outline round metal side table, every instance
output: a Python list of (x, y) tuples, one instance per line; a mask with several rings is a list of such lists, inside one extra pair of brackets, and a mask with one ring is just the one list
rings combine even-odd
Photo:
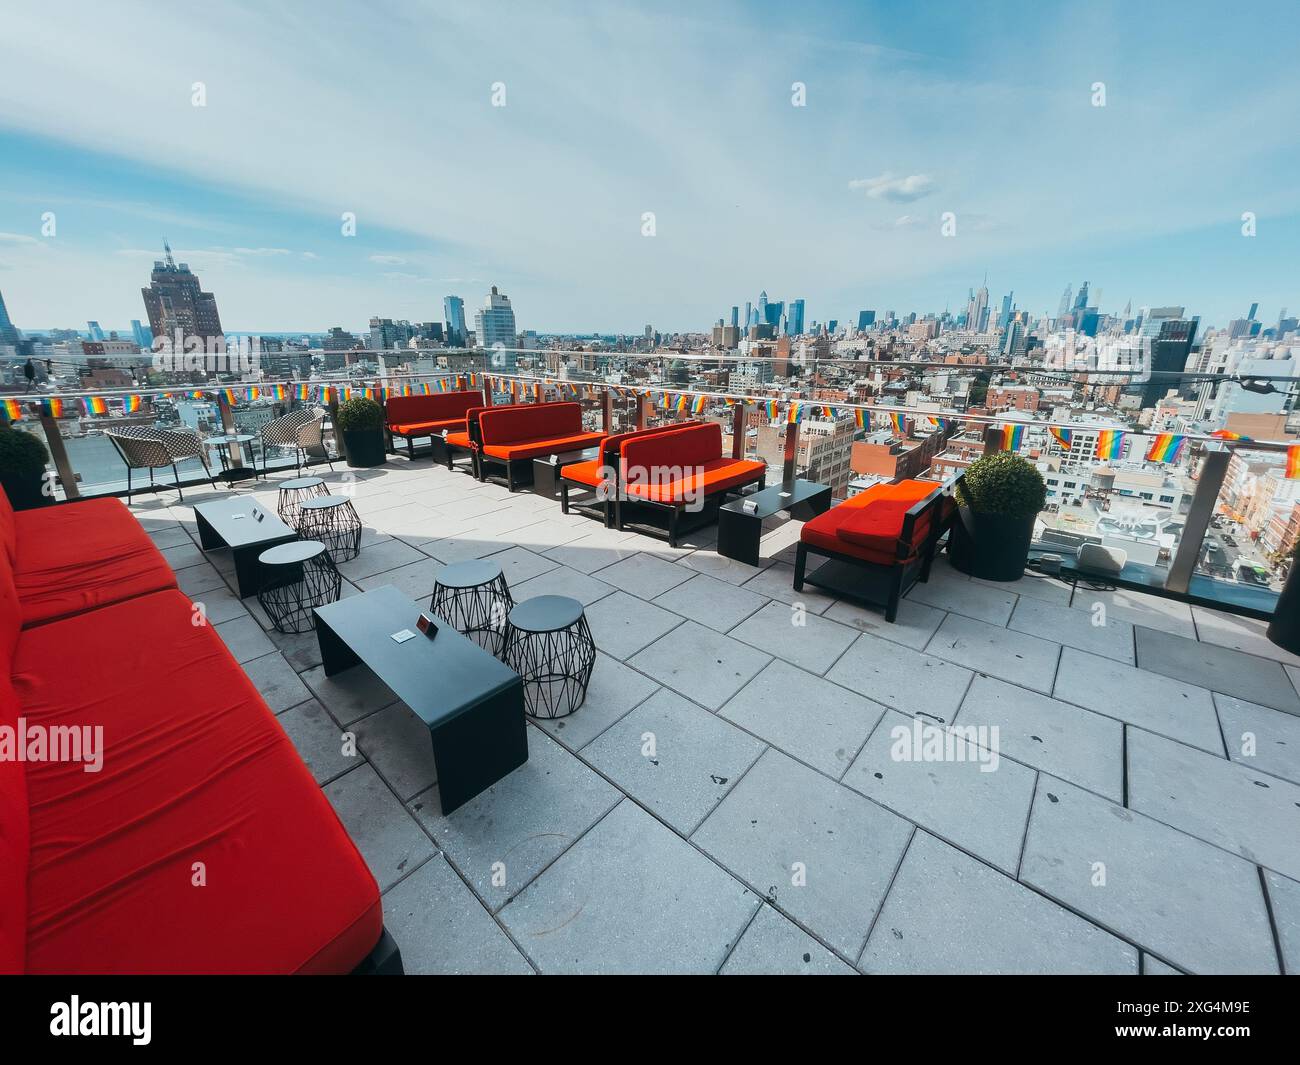
[(595, 646), (581, 602), (561, 596), (540, 596), (523, 602), (512, 609), (507, 620), (502, 661), (519, 674), (524, 684), (526, 712), (533, 717), (551, 719), (568, 716), (582, 705), (595, 661)]
[(328, 492), (323, 479), (319, 477), (302, 477), (279, 483), (277, 512), (282, 521), (291, 527), (296, 528), (302, 503), (309, 499), (325, 496)]
[(445, 566), (438, 574), (429, 610), (495, 656), (500, 656), (504, 647), (506, 619), (514, 603), (500, 564), (487, 560), (470, 560)]
[(359, 554), (362, 523), (351, 502), (346, 496), (325, 495), (304, 500), (301, 504), (298, 516), (297, 532), (304, 539), (317, 540), (325, 544), (336, 564), (355, 558)]
[(269, 548), (258, 557), (263, 577), (257, 598), (278, 632), (286, 633), (304, 633), (315, 628), (314, 607), (336, 602), (341, 594), (342, 578), (324, 544), (318, 541), (301, 540)]

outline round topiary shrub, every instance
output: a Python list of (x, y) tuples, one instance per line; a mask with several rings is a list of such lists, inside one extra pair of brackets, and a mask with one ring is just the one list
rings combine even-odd
[(338, 406), (335, 420), (338, 428), (344, 432), (380, 431), (383, 425), (383, 411), (377, 402), (365, 397), (357, 397), (346, 401)]
[(985, 455), (975, 461), (965, 471), (956, 493), (959, 505), (981, 514), (995, 514), (1011, 518), (1028, 518), (1038, 515), (1046, 501), (1046, 486), (1042, 476), (1032, 463), (1013, 452), (997, 451)]
[(44, 442), (35, 435), (21, 430), (10, 428), (0, 431), (0, 474), (9, 475), (43, 475), (48, 461), (48, 452)]

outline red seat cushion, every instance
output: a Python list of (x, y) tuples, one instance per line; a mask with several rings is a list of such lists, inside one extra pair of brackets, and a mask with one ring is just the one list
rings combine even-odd
[(700, 466), (721, 457), (722, 435), (719, 423), (703, 423), (660, 434), (638, 434), (625, 440), (621, 446), (622, 464), (621, 479), (629, 484), (647, 484), (663, 477), (653, 473), (658, 468), (683, 468)]
[(600, 458), (591, 460), (565, 464), (561, 471), (561, 479), (596, 488), (605, 483), (606, 465)]
[(567, 452), (582, 450), (597, 446), (603, 438), (603, 434), (596, 432), (578, 432), (554, 437), (545, 437), (522, 440), (509, 443), (483, 444), (483, 453), (490, 457), (506, 460), (526, 459)]
[[(29, 816), (25, 764), (12, 757), (0, 757), (0, 975), (23, 973), (26, 966), (27, 887), (29, 852)], [(17, 699), (10, 682), (10, 666), (20, 632), (20, 611), (8, 552), (0, 544), (0, 728), (17, 730), (19, 713)], [(8, 504), (0, 497), (0, 521)]]
[(467, 411), (483, 404), (483, 394), (479, 389), (426, 395), (404, 396), (390, 396), (385, 403), (385, 412), (390, 431), (402, 435), (398, 430), (410, 426), (425, 426), (435, 423), (457, 422), (463, 424)]
[(445, 436), (445, 441), (448, 446), (455, 447), (466, 450), (472, 449), (472, 445), (468, 431), (457, 431), (455, 432), (450, 432)]
[[(103, 762), (99, 773), (69, 761), (26, 764), (31, 832), (26, 968), (31, 973), (322, 973), (351, 971), (375, 945), (383, 928), (379, 888), (333, 809), (277, 721), (212, 627), (191, 624), (192, 605), (180, 592), (168, 590), (25, 631), (19, 640), (13, 680), (28, 726), (103, 726)], [(207, 886), (192, 886), (195, 862), (204, 863)]]
[(14, 578), (20, 600), (24, 627), (37, 624), (177, 585), (174, 572), (127, 507), (117, 498), (101, 498), (16, 512), (14, 519), (18, 543)]
[[(892, 565), (898, 562), (897, 542), (905, 512), (936, 490), (940, 485), (930, 481), (907, 480), (894, 484), (877, 484), (803, 524), (800, 540), (810, 545), (839, 554), (848, 554), (879, 565)], [(929, 518), (923, 518), (914, 525), (910, 557), (929, 534)], [(870, 519), (861, 517), (868, 509), (873, 511), (879, 506), (885, 507), (881, 514)], [(855, 524), (850, 527), (848, 536), (840, 536), (840, 529), (852, 520)], [(891, 537), (888, 532), (896, 520), (898, 529)]]
[(658, 466), (661, 479), (647, 484), (626, 483), (627, 496), (668, 504), (679, 504), (732, 489), (760, 478), (767, 468), (763, 462), (725, 458), (717, 458), (692, 467)]

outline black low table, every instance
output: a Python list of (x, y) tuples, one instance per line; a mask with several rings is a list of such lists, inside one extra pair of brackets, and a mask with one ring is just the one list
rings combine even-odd
[(249, 460), (252, 460), (252, 445), (256, 437), (251, 434), (224, 434), (207, 437), (204, 441), (205, 445), (217, 451), (222, 468), (216, 477), (229, 485), (242, 480), (256, 480), (258, 472), (254, 465), (233, 465), (230, 456), (231, 446), (238, 447), (242, 462), (243, 449), (246, 445), (249, 450)]
[[(357, 665), (365, 665), (403, 701), (430, 730), (442, 813), (450, 813), (528, 760), (523, 684), (519, 676), (440, 618), (436, 635), (432, 640), (417, 630), (422, 608), (389, 585), (316, 609), (316, 632), (327, 677)], [(394, 633), (404, 636), (401, 642), (393, 639)]]
[(570, 715), (583, 704), (596, 656), (595, 646), (581, 603), (573, 598), (546, 595), (524, 601), (511, 610), (507, 623), (502, 660), (520, 675), (523, 681), (527, 713), (534, 717), (553, 719)]
[[(777, 484), (721, 506), (718, 512), (717, 553), (723, 556), (755, 566), (759, 564), (763, 520), (784, 511), (797, 520), (806, 521), (828, 510), (831, 503), (831, 487), (797, 478), (792, 485)], [(745, 503), (756, 504), (752, 513), (745, 509)]]
[(514, 603), (500, 564), (489, 560), (468, 560), (447, 566), (438, 573), (430, 604), (430, 612), (445, 619), (462, 634), (498, 657), (503, 649), (506, 619)]
[(591, 460), (600, 456), (598, 447), (584, 450), (561, 453), (555, 455), (535, 458), (532, 463), (533, 475), (532, 492), (550, 499), (558, 499), (560, 495), (560, 474), (565, 465)]
[(309, 499), (325, 496), (328, 492), (324, 481), (321, 477), (310, 476), (287, 480), (279, 483), (277, 510), (281, 520), (292, 527), (296, 527), (302, 503)]
[(202, 548), (207, 551), (227, 546), (231, 550), (236, 572), (238, 593), (241, 599), (257, 594), (261, 583), (259, 557), (266, 548), (295, 540), (299, 535), (276, 515), (266, 510), (248, 496), (196, 504), (194, 508)]
[(350, 500), (346, 496), (325, 495), (305, 500), (300, 504), (297, 526), (298, 534), (305, 539), (318, 540), (325, 544), (336, 564), (356, 558), (359, 554), (362, 529), (362, 523)]
[(314, 608), (335, 602), (340, 599), (342, 578), (324, 544), (317, 541), (300, 540), (273, 547), (261, 553), (259, 559), (262, 569), (262, 585), (258, 592), (258, 600), (277, 631), (284, 633), (306, 633), (315, 625)]

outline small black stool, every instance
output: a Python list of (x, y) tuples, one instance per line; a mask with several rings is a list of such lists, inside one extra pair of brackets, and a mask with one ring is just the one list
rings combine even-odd
[(595, 661), (596, 651), (581, 602), (567, 597), (547, 595), (527, 600), (512, 609), (507, 620), (502, 661), (518, 673), (524, 682), (525, 708), (529, 716), (550, 719), (568, 716), (582, 705)]
[(501, 655), (505, 640), (504, 634), (506, 619), (514, 603), (500, 564), (486, 560), (469, 560), (447, 566), (439, 572), (430, 604), (430, 611), (497, 657)]
[(308, 499), (322, 497), (328, 494), (324, 480), (319, 477), (302, 477), (280, 483), (277, 507), (277, 513), (283, 522), (293, 528), (297, 527), (302, 503)]
[(360, 551), (362, 523), (351, 502), (346, 496), (325, 495), (304, 500), (301, 504), (296, 529), (302, 539), (318, 540), (326, 545), (335, 564), (356, 558)]
[(335, 602), (340, 598), (342, 578), (324, 544), (318, 541), (300, 540), (273, 547), (261, 553), (258, 560), (262, 570), (262, 581), (257, 598), (278, 632), (285, 633), (304, 633), (315, 628), (315, 618), (313, 608)]

